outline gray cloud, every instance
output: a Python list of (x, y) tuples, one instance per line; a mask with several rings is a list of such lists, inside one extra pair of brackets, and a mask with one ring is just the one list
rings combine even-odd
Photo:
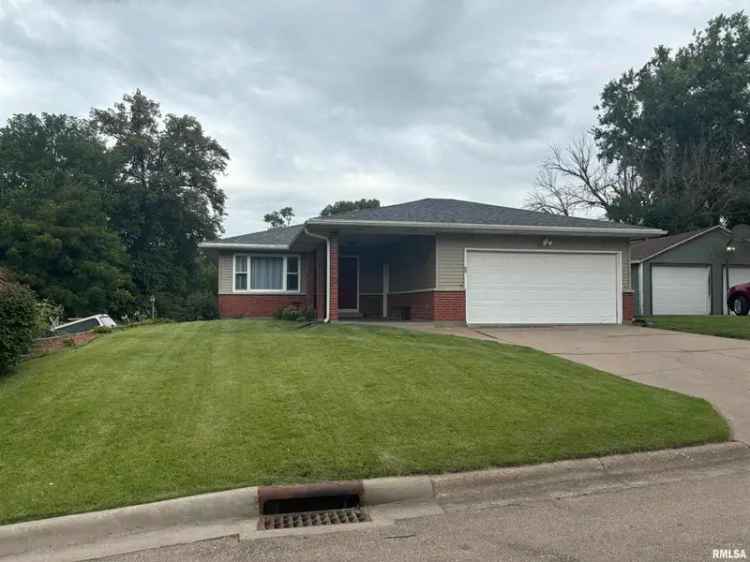
[(716, 13), (740, 10), (742, 2), (685, 2), (681, 0), (601, 2), (400, 1), (396, 2), (284, 2), (280, 7), (264, 2), (45, 2), (0, 0), (0, 120), (18, 112), (62, 112), (85, 115), (92, 106), (106, 107), (137, 87), (160, 101), (165, 112), (194, 114), (229, 151), (233, 159), (222, 185), (229, 195), (227, 233), (235, 234), (263, 228), (262, 214), (283, 205), (292, 205), (300, 218), (313, 215), (328, 202), (341, 198), (378, 197), (386, 204), (427, 196), (449, 196), (515, 206), (520, 205), (550, 144), (565, 142), (594, 124), (593, 107), (604, 84), (631, 66), (642, 65), (656, 44), (679, 45)]

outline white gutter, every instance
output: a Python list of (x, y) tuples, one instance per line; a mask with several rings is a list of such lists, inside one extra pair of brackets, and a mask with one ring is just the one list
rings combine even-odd
[(330, 323), (330, 318), (329, 314), (330, 310), (330, 299), (331, 295), (330, 288), (330, 248), (330, 241), (328, 237), (312, 233), (308, 231), (305, 225), (302, 230), (309, 236), (326, 241), (326, 308), (324, 320), (325, 323)]
[(222, 242), (203, 242), (198, 244), (198, 248), (217, 249), (238, 249), (261, 250), (288, 250), (290, 245), (278, 244), (252, 244), (244, 243)]
[[(565, 234), (598, 235), (632, 238), (664, 235), (667, 231), (651, 228), (613, 228), (604, 226), (600, 227), (581, 227), (522, 225), (496, 225), (465, 223), (450, 223), (407, 221), (389, 221), (338, 219), (318, 220), (312, 219), (307, 221), (305, 225), (334, 226), (348, 226), (410, 228), (449, 231), (481, 231), (526, 234)], [(309, 234), (305, 226), (305, 232)]]

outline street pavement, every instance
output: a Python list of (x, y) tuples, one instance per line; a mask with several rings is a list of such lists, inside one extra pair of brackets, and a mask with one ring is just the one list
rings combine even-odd
[(110, 562), (295, 560), (300, 561), (405, 561), (524, 560), (569, 561), (577, 560), (694, 561), (714, 560), (714, 550), (722, 549), (734, 555), (750, 554), (750, 461), (746, 459), (723, 468), (697, 469), (629, 483), (621, 488), (607, 487), (599, 491), (565, 494), (552, 498), (545, 496), (507, 503), (492, 504), (490, 492), (486, 501), (476, 498), (470, 503), (444, 505), (444, 514), (405, 520), (392, 525), (359, 531), (352, 524), (348, 530), (323, 535), (291, 536), (241, 542), (235, 537), (140, 552), (106, 559)]

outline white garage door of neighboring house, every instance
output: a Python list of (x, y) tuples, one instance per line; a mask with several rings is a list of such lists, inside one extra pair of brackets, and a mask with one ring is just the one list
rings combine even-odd
[(750, 267), (730, 266), (729, 271), (729, 287), (732, 287), (738, 284), (750, 282)]
[[(750, 267), (744, 266), (730, 266), (729, 271), (729, 287), (726, 286), (726, 274), (725, 267), (723, 273), (724, 295), (728, 295), (728, 289), (738, 284), (750, 282)], [(727, 307), (726, 298), (724, 298), (723, 306), (725, 314), (727, 311)]]
[(621, 259), (618, 253), (601, 253), (534, 251), (466, 250), (467, 324), (591, 324), (616, 323), (620, 321), (621, 295)]
[(665, 266), (655, 265), (651, 267), (652, 275), (652, 310), (654, 315), (675, 315), (710, 314), (710, 268), (706, 266)]

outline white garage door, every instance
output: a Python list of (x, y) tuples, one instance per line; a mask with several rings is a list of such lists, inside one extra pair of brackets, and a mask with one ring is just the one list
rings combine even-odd
[(583, 253), (496, 251), (469, 250), (466, 257), (467, 322), (475, 324), (590, 324), (618, 322), (621, 290), (618, 254), (608, 253)]
[(730, 266), (729, 273), (729, 287), (732, 287), (738, 284), (750, 282), (750, 267)]
[(710, 297), (709, 290), (710, 268), (703, 266), (661, 266), (653, 265), (652, 270), (652, 309), (654, 315), (675, 315), (710, 314)]

